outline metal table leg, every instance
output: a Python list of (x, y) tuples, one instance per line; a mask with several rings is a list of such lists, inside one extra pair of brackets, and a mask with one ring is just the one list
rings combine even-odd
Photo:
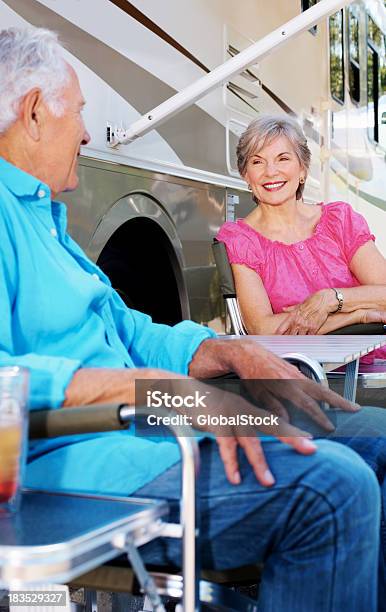
[(355, 402), (357, 386), (358, 376), (359, 363), (359, 359), (357, 359), (347, 364), (345, 373), (344, 384), (344, 392), (343, 394), (345, 398), (354, 402)]

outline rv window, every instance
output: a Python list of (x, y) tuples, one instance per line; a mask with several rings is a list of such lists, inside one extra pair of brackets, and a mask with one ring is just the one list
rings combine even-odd
[(330, 60), (330, 88), (332, 97), (340, 103), (344, 103), (344, 65), (343, 42), (343, 11), (339, 11), (329, 19)]
[(378, 123), (377, 119), (378, 115), (378, 58), (377, 54), (369, 45), (367, 55), (367, 90), (368, 118), (367, 122), (369, 138), (378, 143)]
[[(302, 11), (304, 11), (311, 7), (315, 5), (319, 0), (302, 0)], [(317, 27), (316, 25), (309, 29), (309, 32), (315, 35), (317, 32)]]
[(383, 36), (382, 32), (372, 18), (368, 15), (368, 21), (367, 19), (368, 25), (368, 39), (375, 47), (380, 48), (383, 44)]
[(359, 53), (359, 24), (358, 7), (350, 7), (349, 12), (349, 83), (351, 99), (358, 104), (360, 100), (360, 76)]
[(368, 130), (369, 138), (379, 144), (386, 149), (386, 125), (385, 120), (386, 114), (386, 50), (385, 37), (383, 33), (370, 16), (368, 16), (367, 25), (368, 40), (367, 55), (367, 88), (368, 110)]

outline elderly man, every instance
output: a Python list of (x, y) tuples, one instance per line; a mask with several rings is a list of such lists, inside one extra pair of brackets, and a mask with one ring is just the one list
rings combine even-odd
[[(53, 407), (112, 401), (134, 402), (134, 383), (140, 379), (206, 378), (232, 372), (245, 379), (296, 379), (299, 386), (291, 388), (300, 407), (314, 414), (321, 425), (328, 425), (315, 400), (324, 399), (349, 412), (358, 409), (303, 377), (294, 368), (248, 340), (224, 342), (207, 329), (186, 320), (172, 328), (152, 323), (148, 316), (126, 308), (100, 269), (92, 263), (66, 233), (66, 208), (55, 199), (60, 192), (77, 188), (77, 160), (81, 146), (90, 141), (81, 116), (84, 101), (75, 71), (63, 60), (63, 52), (54, 34), (42, 29), (11, 29), (0, 32), (0, 285), (2, 309), (0, 323), (0, 365), (18, 364), (30, 368), (32, 409), (42, 404)], [(200, 477), (203, 517), (203, 564), (221, 569), (265, 560), (265, 568), (258, 609), (282, 611), (330, 610), (376, 611), (379, 510), (379, 490), (373, 474), (358, 455), (342, 445), (327, 440), (315, 444), (289, 424), (281, 424), (287, 446), (269, 437), (263, 444), (255, 437), (241, 437), (236, 430), (232, 436), (201, 440), (202, 471)], [(179, 466), (176, 446), (168, 441), (152, 441), (122, 431), (36, 443), (30, 450), (27, 483), (36, 486), (161, 497), (178, 501)], [(160, 564), (178, 558), (178, 545), (174, 542), (148, 545), (144, 558)]]

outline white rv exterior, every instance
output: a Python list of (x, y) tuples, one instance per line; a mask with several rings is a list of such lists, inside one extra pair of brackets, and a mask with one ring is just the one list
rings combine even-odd
[(154, 319), (171, 323), (185, 316), (223, 330), (224, 317), (210, 245), (223, 220), (246, 215), (251, 206), (250, 196), (236, 172), (234, 152), (238, 134), (258, 112), (291, 113), (303, 124), (314, 156), (305, 197), (313, 202), (344, 198), (366, 217), (381, 249), (386, 255), (386, 63), (385, 52), (386, 12), (383, 0), (360, 0), (269, 54), (264, 59), (154, 130), (126, 145), (112, 149), (106, 142), (107, 129), (126, 128), (142, 115), (316, 2), (312, 0), (181, 0), (0, 0), (0, 28), (31, 24), (57, 30), (68, 51), (68, 59), (77, 70), (87, 102), (85, 120), (93, 141), (82, 152), (80, 167), (81, 184), (77, 192), (64, 197), (69, 206), (70, 231), (93, 259), (98, 260), (128, 303), (153, 315)]

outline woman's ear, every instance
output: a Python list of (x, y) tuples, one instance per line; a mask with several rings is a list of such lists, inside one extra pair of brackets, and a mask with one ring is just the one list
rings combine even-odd
[(20, 107), (20, 117), (25, 129), (31, 138), (36, 142), (40, 141), (41, 131), (44, 113), (46, 110), (41, 89), (39, 88), (34, 88), (28, 92), (22, 101)]
[(244, 174), (241, 175), (241, 177), (245, 182), (249, 191), (253, 190), (252, 189), (247, 175), (247, 171), (245, 171)]

